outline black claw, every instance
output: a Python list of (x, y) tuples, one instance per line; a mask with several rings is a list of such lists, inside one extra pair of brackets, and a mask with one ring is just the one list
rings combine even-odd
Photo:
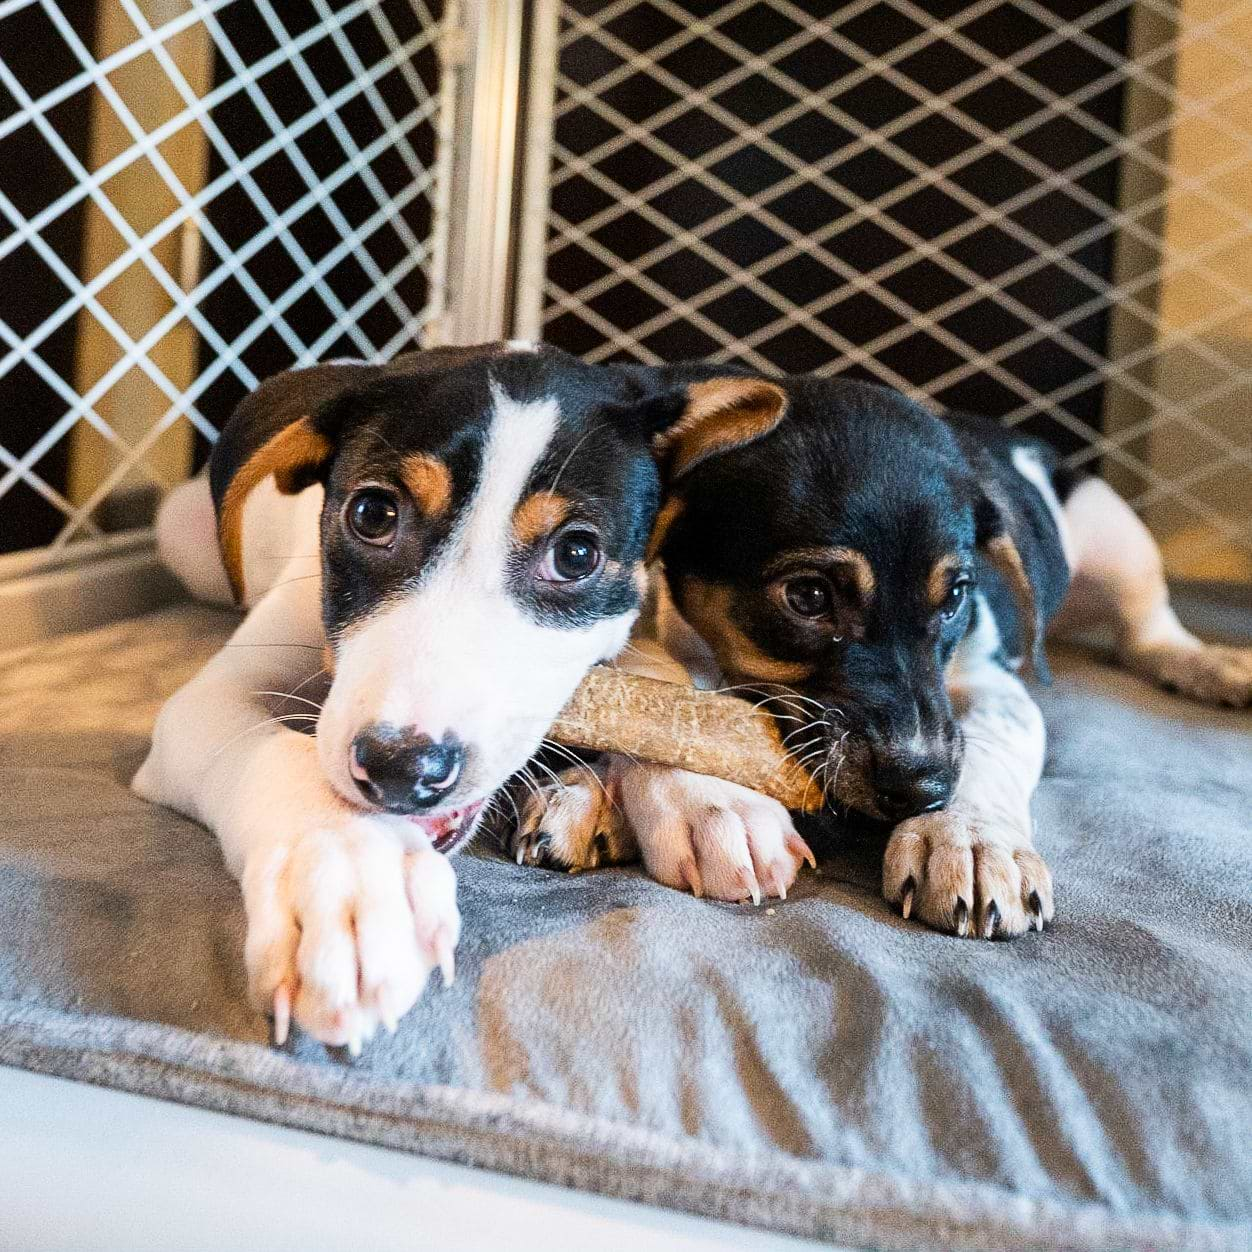
[(594, 836), (593, 843), (593, 849), (596, 854), (598, 860), (604, 860), (608, 858), (609, 851), (608, 844), (608, 837), (606, 832), (599, 832)]
[(955, 930), (959, 936), (964, 937), (968, 930), (969, 908), (964, 898), (958, 896), (955, 909)]
[(983, 937), (987, 939), (993, 939), (996, 935), (1001, 918), (1000, 910), (996, 901), (992, 900), (985, 911), (983, 930)]
[(1041, 898), (1037, 889), (1030, 892), (1029, 903), (1032, 912), (1037, 923), (1037, 927), (1041, 932), (1044, 928), (1043, 910)]
[(548, 855), (551, 844), (551, 837), (549, 833), (539, 829), (531, 837), (527, 858), (537, 865), (548, 865)]

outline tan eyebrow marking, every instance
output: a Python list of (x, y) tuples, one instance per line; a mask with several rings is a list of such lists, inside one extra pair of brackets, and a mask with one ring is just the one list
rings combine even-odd
[(406, 456), (401, 460), (400, 477), (420, 510), (427, 516), (436, 517), (446, 512), (451, 502), (452, 486), (451, 472), (444, 462), (428, 454), (414, 453)]
[(831, 565), (838, 565), (848, 569), (862, 603), (867, 603), (873, 598), (876, 588), (876, 578), (869, 560), (861, 551), (844, 546), (821, 547), (815, 546), (791, 549), (781, 554), (767, 568), (766, 573), (771, 576), (779, 575), (789, 566), (811, 564), (819, 568)]
[(928, 577), (927, 591), (930, 604), (936, 608), (940, 608), (948, 596), (951, 586), (951, 576), (962, 567), (961, 558), (956, 554), (949, 554), (939, 559), (932, 568)]
[(733, 624), (728, 613), (734, 595), (730, 588), (687, 576), (682, 578), (680, 588), (680, 612), (712, 648), (722, 670), (736, 675), (765, 681), (785, 683), (802, 681), (812, 675), (815, 667), (811, 664), (783, 661), (765, 653)]
[(513, 529), (516, 541), (523, 546), (531, 544), (556, 529), (572, 510), (572, 503), (568, 498), (545, 490), (533, 493), (521, 501), (513, 513)]

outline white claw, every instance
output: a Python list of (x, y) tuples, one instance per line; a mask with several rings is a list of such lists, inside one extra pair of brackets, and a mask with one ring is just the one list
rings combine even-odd
[(775, 878), (778, 898), (782, 901), (786, 901), (787, 895), (786, 888), (783, 882), (780, 878)]
[(348, 1038), (346, 1046), (350, 1056), (355, 1059), (360, 1057), (362, 1052), (362, 1040), (359, 1027), (354, 1027)]
[(913, 890), (909, 890), (904, 896), (902, 902), (902, 916), (905, 921), (910, 918), (913, 902), (914, 895)]
[(285, 982), (275, 990), (273, 1004), (273, 1037), (275, 1046), (281, 1047), (285, 1045), (289, 1037), (291, 1006), (290, 992)]
[(389, 1010), (380, 1010), (380, 1022), (389, 1035), (395, 1035), (398, 1023), (394, 1013)]
[(527, 844), (525, 840), (519, 841), (519, 843), (516, 855), (516, 862), (518, 866), (522, 866), (524, 862), (527, 850)]
[(454, 982), (455, 972), (454, 952), (453, 945), (442, 935), (437, 942), (437, 953), (438, 963), (445, 987), (451, 986)]
[(813, 871), (817, 869), (816, 857), (807, 843), (801, 836), (793, 833), (787, 837), (786, 844), (788, 850), (808, 864)]

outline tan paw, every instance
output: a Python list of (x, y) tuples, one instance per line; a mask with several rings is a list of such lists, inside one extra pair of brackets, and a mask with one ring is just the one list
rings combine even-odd
[(331, 816), (297, 836), (277, 839), (259, 849), (247, 860), (241, 880), (248, 923), (245, 951), (251, 997), (260, 1010), (273, 1013), (275, 1042), (285, 1043), (290, 1020), (327, 1045), (346, 1045), (354, 1056), (381, 1026), (391, 1031), (419, 997), (435, 965), (450, 983), (461, 922), (455, 899), (455, 875), (447, 859), (427, 847), (415, 848), (386, 827), (391, 820), (346, 814)]
[(915, 917), (930, 926), (962, 937), (1013, 938), (1033, 929), (1042, 930), (1054, 917), (1052, 877), (1043, 859), (1014, 833), (998, 832), (988, 823), (950, 811), (916, 816), (895, 829), (888, 844), (883, 863), (883, 898), (900, 907), (904, 918)]
[(803, 862), (816, 865), (811, 850), (795, 830), (787, 810), (777, 802), (740, 786), (702, 775), (660, 766), (626, 765), (619, 773), (618, 792), (629, 826), (634, 833), (651, 877), (667, 885), (720, 900), (761, 902), (762, 897), (785, 898)]
[(1252, 648), (1209, 645), (1169, 644), (1129, 651), (1124, 659), (1129, 668), (1156, 684), (1205, 703), (1230, 705), (1239, 708), (1252, 705)]
[(638, 847), (627, 829), (620, 810), (611, 792), (611, 771), (605, 765), (572, 767), (557, 775), (557, 780), (527, 795), (520, 807), (520, 819), (511, 834), (509, 848), (519, 865), (527, 864), (575, 872), (638, 860)]

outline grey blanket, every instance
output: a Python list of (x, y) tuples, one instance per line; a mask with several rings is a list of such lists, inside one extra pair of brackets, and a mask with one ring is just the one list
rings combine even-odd
[(240, 899), (207, 831), (128, 793), (157, 704), (225, 635), (229, 616), (186, 606), (0, 658), (0, 1061), (743, 1222), (876, 1247), (1250, 1247), (1252, 1239), (1252, 715), (1195, 708), (1074, 652), (1056, 653), (1057, 685), (1042, 694), (1051, 734), (1046, 778), (1036, 804), (1041, 844), (1058, 877), (1058, 924), (1010, 945), (959, 941), (901, 921), (877, 896), (877, 850), (831, 834), (819, 874), (805, 873), (789, 900), (756, 909), (694, 900), (621, 869), (573, 877), (514, 866), (489, 847), (457, 860), (465, 929), (453, 988), (435, 982), (395, 1037), (373, 1042), (357, 1062), (298, 1035), (282, 1053), (266, 1047), (266, 1025), (244, 1003)]

